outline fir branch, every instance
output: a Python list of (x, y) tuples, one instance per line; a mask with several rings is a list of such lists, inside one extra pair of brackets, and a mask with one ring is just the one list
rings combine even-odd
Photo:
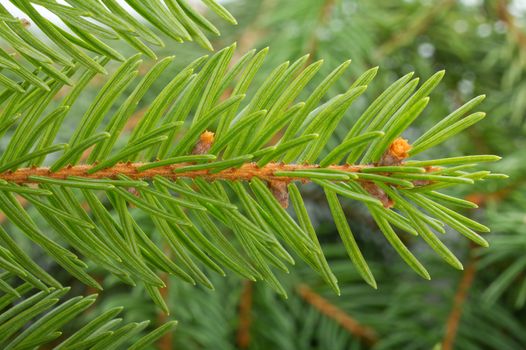
[[(292, 187), (292, 181), (313, 182), (325, 189), (337, 227), (353, 262), (370, 285), (376, 284), (341, 210), (340, 196), (363, 202), (370, 210), (388, 240), (404, 260), (423, 277), (429, 279), (429, 274), (400, 240), (391, 225), (412, 233), (424, 229), (424, 239), (448, 262), (458, 269), (461, 264), (427, 226), (440, 231), (443, 221), (484, 247), (488, 243), (471, 229), (486, 231), (486, 227), (446, 208), (427, 195), (428, 191), (461, 183), (468, 184), (492, 175), (487, 172), (470, 173), (437, 166), (498, 160), (495, 156), (460, 157), (403, 163), (410, 154), (411, 145), (399, 136), (421, 113), (429, 100), (427, 96), (443, 77), (439, 71), (418, 88), (410, 74), (398, 80), (374, 101), (359, 118), (342, 143), (327, 154), (324, 149), (347, 109), (364, 91), (377, 72), (376, 68), (366, 71), (343, 93), (320, 105), (320, 101), (349, 65), (346, 61), (320, 83), (305, 101), (294, 102), (322, 65), (321, 60), (305, 67), (308, 57), (280, 65), (245, 102), (246, 94), (268, 51), (248, 52), (235, 65), (230, 65), (235, 49), (233, 44), (209, 58), (199, 58), (180, 71), (155, 98), (133, 130), (126, 145), (113, 149), (142, 97), (173, 59), (169, 57), (155, 64), (107, 122), (103, 132), (96, 132), (105, 124), (105, 116), (135, 76), (140, 62), (138, 54), (129, 58), (108, 80), (82, 118), (62, 155), (48, 168), (43, 166), (47, 154), (61, 150), (66, 146), (51, 144), (65, 115), (50, 125), (47, 117), (38, 123), (42, 107), (18, 124), (0, 162), (1, 172), (0, 201), (9, 219), (75, 277), (89, 285), (101, 288), (85, 271), (85, 264), (57, 243), (51, 242), (38, 228), (13, 195), (18, 193), (35, 204), (40, 214), (68, 244), (129, 283), (141, 280), (160, 309), (167, 310), (159, 291), (164, 285), (156, 271), (174, 274), (191, 283), (198, 282), (212, 289), (210, 281), (193, 260), (190, 254), (212, 270), (224, 275), (223, 265), (252, 280), (267, 280), (279, 293), (286, 293), (267, 264), (285, 271), (293, 259), (282, 245), (282, 241), (315, 269), (338, 292), (337, 283), (325, 261), (321, 248), (303, 206), (300, 192)], [(131, 204), (148, 215), (170, 247), (183, 260), (176, 264), (170, 261), (141, 229), (125, 208)], [(472, 103), (457, 111), (434, 127), (431, 141), (420, 138), (418, 152), (443, 142), (463, 129), (462, 116), (476, 104)], [(24, 114), (31, 104), (44, 107), (64, 83), (52, 82), (53, 91), (35, 94), (14, 107)], [(54, 113), (64, 113), (94, 74), (86, 70), (77, 85)], [(302, 212), (301, 227), (287, 211), (289, 187), (294, 193), (294, 210)], [(238, 250), (229, 244), (218, 224), (232, 230), (241, 246)], [(71, 188), (79, 188), (92, 215), (87, 213)], [(117, 222), (106, 207), (105, 200), (119, 213)], [(31, 276), (40, 276), (56, 286), (50, 277), (35, 269)], [(225, 187), (227, 183), (236, 194), (232, 202)], [(79, 162), (93, 145), (86, 164)], [(87, 241), (75, 235), (80, 226)], [(94, 194), (95, 189), (105, 194), (101, 199)], [(316, 251), (315, 260), (308, 252)], [(32, 167), (20, 168), (28, 162)], [(261, 242), (273, 242), (268, 247)], [(340, 164), (347, 155), (347, 163)]]

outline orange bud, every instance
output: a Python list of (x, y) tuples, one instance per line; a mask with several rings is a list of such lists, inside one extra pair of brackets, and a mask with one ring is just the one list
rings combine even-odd
[(381, 161), (380, 161), (379, 165), (386, 166), (397, 165), (401, 164), (402, 161), (410, 155), (408, 153), (412, 148), (407, 139), (399, 137), (393, 141), (387, 150), (382, 157)]
[(395, 139), (391, 145), (390, 144), (389, 150), (392, 155), (400, 159), (404, 159), (408, 157), (408, 153), (411, 149), (412, 148), (407, 139), (405, 139), (400, 137), (396, 139)]
[(213, 143), (215, 138), (215, 134), (213, 132), (209, 131), (205, 131), (200, 135), (200, 139), (199, 141), (194, 148), (192, 152), (192, 154), (206, 154), (209, 150), (211, 147)]
[(215, 136), (214, 132), (209, 131), (207, 130), (200, 135), (200, 141), (206, 144), (212, 144), (214, 141)]

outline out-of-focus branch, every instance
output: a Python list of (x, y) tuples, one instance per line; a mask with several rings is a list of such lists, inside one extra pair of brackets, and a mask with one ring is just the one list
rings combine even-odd
[(423, 33), (425, 33), (429, 26), (442, 14), (449, 10), (456, 2), (455, 0), (443, 0), (441, 1), (437, 1), (429, 10), (424, 13), (416, 20), (408, 24), (408, 26), (403, 30), (399, 31), (383, 44), (379, 48), (376, 53), (376, 57), (383, 57), (390, 54), (390, 53), (414, 40), (414, 38)]
[(239, 306), (239, 322), (237, 334), (237, 344), (240, 349), (248, 349), (250, 344), (250, 329), (252, 321), (253, 287), (253, 282), (248, 280), (244, 282), (244, 286), (243, 290), (241, 294)]
[(466, 199), (476, 204), (481, 207), (487, 203), (492, 201), (496, 202), (500, 202), (506, 199), (509, 195), (514, 194), (518, 187), (524, 184), (524, 180), (520, 180), (514, 182), (503, 188), (497, 191), (490, 193), (474, 193), (467, 196)]
[(309, 59), (309, 64), (315, 57), (315, 55), (318, 50), (319, 40), (318, 36), (316, 34), (317, 29), (321, 26), (323, 26), (329, 22), (332, 9), (335, 3), (335, 0), (325, 0), (320, 12), (319, 13), (318, 23), (313, 29), (313, 33), (311, 34), (307, 49), (309, 54), (310, 54)]
[[(169, 350), (173, 349), (173, 332), (167, 332), (159, 339), (158, 344), (158, 350)], [(167, 302), (168, 298), (169, 290), (169, 275), (164, 272), (161, 278), (166, 286), (160, 289), (160, 293), (164, 301)], [(168, 320), (168, 316), (164, 312), (160, 312), (158, 316), (157, 321), (158, 325), (164, 325)]]
[(474, 252), (474, 245), (470, 245), (469, 261), (461, 279), (454, 297), (453, 307), (452, 308), (447, 321), (446, 326), (445, 334), (442, 345), (442, 350), (453, 350), (455, 340), (462, 315), (464, 305), (469, 293), (469, 291), (474, 281), (477, 269), (477, 258)]
[(504, 0), (499, 0), (497, 3), (497, 14), (500, 20), (504, 22), (507, 26), (509, 31), (514, 37), (517, 43), (521, 50), (526, 50), (526, 34), (518, 27), (514, 17), (508, 10), (508, 1)]
[(350, 333), (362, 340), (369, 345), (374, 345), (378, 340), (376, 332), (372, 328), (362, 325), (351, 316), (311, 289), (311, 288), (304, 284), (300, 284), (297, 288), (298, 294), (308, 303), (314, 307), (323, 314), (337, 322), (339, 324)]

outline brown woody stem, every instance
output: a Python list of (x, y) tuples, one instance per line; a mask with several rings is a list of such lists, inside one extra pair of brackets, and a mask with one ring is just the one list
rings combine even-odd
[[(45, 177), (53, 179), (66, 179), (71, 176), (82, 177), (88, 179), (115, 179), (119, 175), (124, 175), (135, 180), (146, 180), (158, 176), (174, 179), (181, 178), (204, 178), (211, 181), (216, 180), (228, 180), (233, 181), (237, 180), (248, 181), (255, 177), (269, 182), (278, 181), (288, 182), (295, 181), (305, 181), (305, 178), (295, 177), (277, 176), (273, 173), (280, 171), (303, 171), (317, 169), (319, 165), (306, 165), (292, 164), (270, 163), (263, 167), (259, 167), (254, 163), (247, 163), (237, 168), (229, 168), (216, 173), (212, 173), (208, 170), (202, 170), (186, 171), (175, 173), (176, 169), (190, 165), (192, 164), (177, 164), (157, 167), (142, 171), (137, 170), (146, 163), (119, 163), (111, 167), (89, 174), (87, 173), (94, 165), (79, 165), (67, 167), (55, 172), (51, 172), (48, 167), (28, 168), (22, 168), (15, 171), (5, 172), (0, 174), (0, 179), (18, 184), (37, 183), (31, 176), (36, 176)], [(356, 172), (366, 167), (371, 167), (367, 165), (334, 165), (327, 168), (349, 172)]]

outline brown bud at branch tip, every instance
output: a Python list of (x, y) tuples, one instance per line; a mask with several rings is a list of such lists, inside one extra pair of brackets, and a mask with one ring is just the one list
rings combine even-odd
[(361, 182), (361, 186), (373, 197), (378, 199), (382, 203), (385, 208), (392, 208), (394, 205), (394, 203), (389, 197), (382, 189), (372, 182), (366, 181), (368, 182)]
[(287, 182), (283, 181), (273, 181), (269, 183), (269, 188), (274, 196), (283, 208), (288, 208), (289, 202), (289, 195), (287, 187)]

